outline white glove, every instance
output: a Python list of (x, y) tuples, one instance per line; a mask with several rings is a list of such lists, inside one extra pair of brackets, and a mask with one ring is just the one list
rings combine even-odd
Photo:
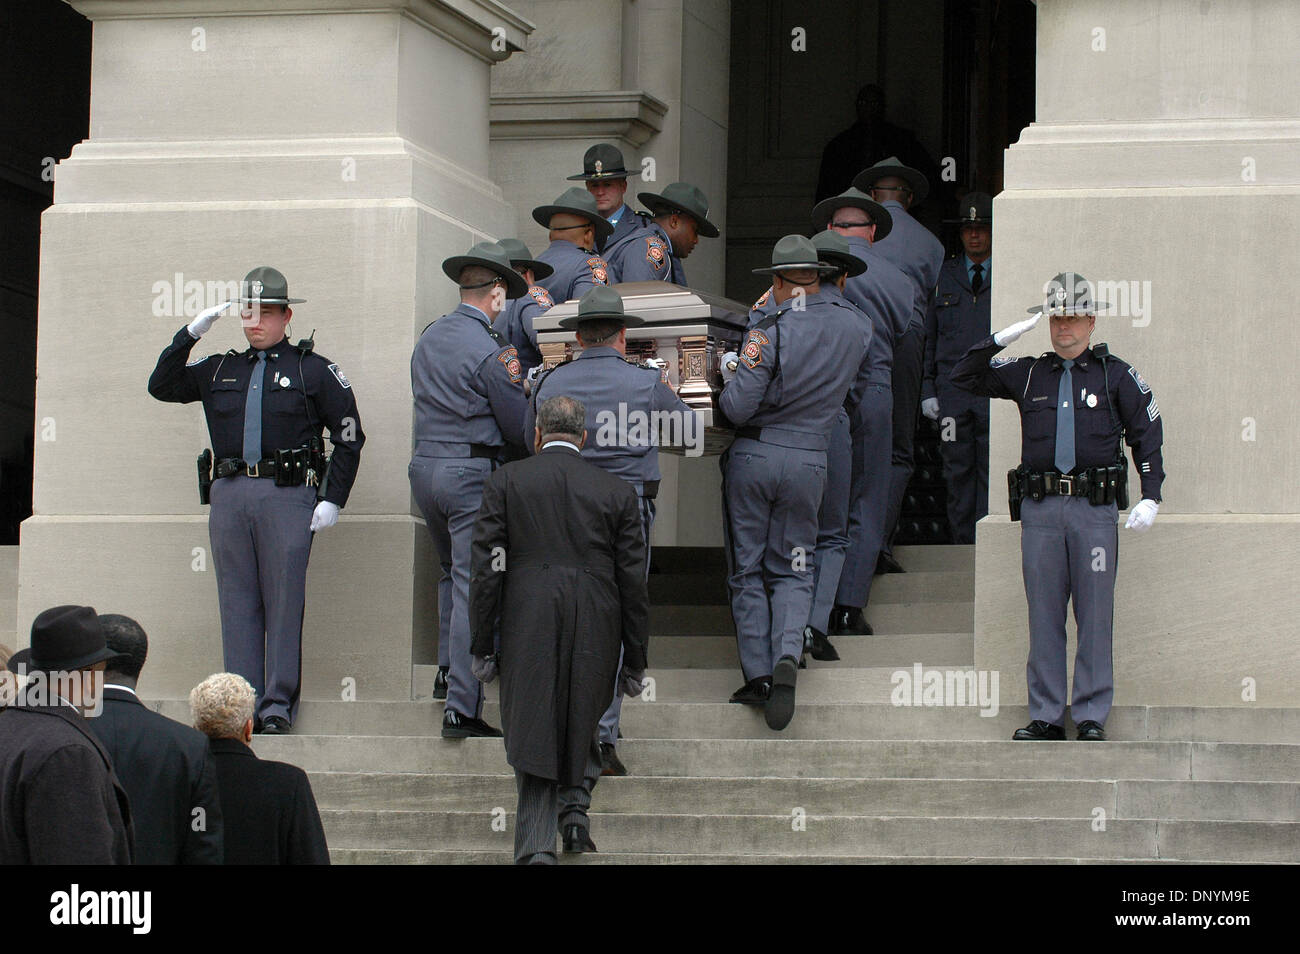
[(1000, 346), (1005, 346), (1015, 341), (1025, 333), (1034, 328), (1042, 316), (1041, 310), (1028, 319), (1014, 324), (998, 332), (994, 336), (995, 343)]
[(336, 504), (326, 501), (321, 501), (317, 505), (313, 513), (310, 526), (312, 532), (332, 527), (338, 522), (339, 508)]
[(1151, 528), (1158, 511), (1158, 503), (1150, 499), (1143, 499), (1131, 509), (1125, 528), (1141, 532)]
[(720, 360), (720, 364), (719, 369), (724, 383), (730, 382), (734, 377), (739, 364), (739, 354), (733, 351), (724, 354)]
[(187, 327), (189, 334), (197, 340), (210, 329), (216, 319), (222, 315), (234, 302), (229, 300), (220, 304), (204, 310)]
[(927, 398), (922, 401), (921, 406), (922, 414), (931, 420), (936, 421), (939, 419), (940, 411), (940, 406), (937, 398)]
[(522, 383), (522, 387), (525, 397), (531, 396), (532, 389), (535, 385), (538, 378), (544, 373), (545, 369), (544, 365), (536, 365), (527, 372)]
[(644, 360), (646, 365), (661, 371), (667, 367), (667, 362), (663, 359), (656, 357), (652, 357)]

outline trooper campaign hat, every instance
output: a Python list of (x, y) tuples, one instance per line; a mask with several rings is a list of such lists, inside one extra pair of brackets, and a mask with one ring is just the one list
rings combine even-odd
[(1064, 272), (1057, 275), (1045, 284), (1043, 301), (1027, 309), (1027, 313), (1034, 314), (1041, 312), (1049, 317), (1053, 315), (1097, 315), (1099, 311), (1106, 311), (1109, 307), (1108, 303), (1094, 299), (1092, 283), (1082, 276), (1073, 272)]
[(108, 648), (99, 618), (94, 609), (86, 606), (62, 605), (45, 610), (36, 617), (31, 626), (31, 646), (14, 654), (7, 663), (8, 669), (16, 673), (36, 671), (53, 672), (68, 672), (83, 669), (102, 661), (106, 662), (120, 655)]
[(983, 192), (970, 192), (959, 202), (959, 217), (943, 220), (945, 224), (977, 225), (992, 226), (992, 209), (993, 197)]
[(864, 274), (868, 269), (867, 263), (851, 252), (847, 239), (837, 232), (828, 229), (813, 235), (812, 242), (821, 260), (829, 264), (845, 270), (849, 278)]
[(507, 252), (500, 244), (493, 242), (482, 242), (474, 245), (463, 255), (449, 257), (442, 264), (442, 269), (447, 276), (458, 283), (461, 270), (468, 266), (480, 266), (491, 270), (506, 282), (506, 299), (517, 299), (528, 293), (528, 285), (524, 278), (514, 270)]
[(598, 143), (587, 150), (583, 159), (583, 173), (566, 177), (567, 181), (577, 181), (619, 179), (625, 179), (640, 174), (625, 169), (624, 157), (619, 149), (610, 143)]
[(813, 225), (819, 229), (829, 228), (836, 210), (846, 207), (858, 208), (868, 213), (872, 223), (876, 226), (873, 241), (880, 241), (892, 231), (892, 214), (859, 188), (851, 187), (842, 193), (825, 199), (815, 205), (812, 215)]
[(929, 186), (927, 178), (917, 169), (903, 165), (895, 155), (876, 163), (856, 176), (853, 181), (853, 186), (864, 191), (869, 191), (873, 184), (882, 178), (891, 177), (901, 178), (907, 182), (913, 194), (912, 205), (919, 205), (928, 195)]
[(504, 238), (498, 240), (498, 244), (505, 250), (513, 266), (522, 266), (534, 272), (534, 278), (539, 281), (550, 277), (554, 272), (553, 266), (539, 260), (533, 259), (530, 251), (524, 242), (516, 238)]
[(549, 229), (551, 218), (558, 214), (569, 214), (585, 218), (594, 225), (597, 242), (611, 235), (614, 227), (598, 212), (594, 197), (584, 188), (571, 187), (555, 199), (554, 203), (533, 208), (532, 217), (539, 225)]
[(568, 329), (576, 328), (583, 322), (600, 319), (613, 319), (623, 322), (625, 327), (633, 327), (643, 325), (646, 321), (638, 316), (625, 314), (621, 295), (611, 287), (598, 285), (585, 294), (579, 302), (577, 314), (560, 319), (559, 326)]
[(717, 227), (708, 220), (709, 205), (706, 196), (698, 187), (685, 182), (674, 182), (665, 187), (661, 193), (645, 192), (638, 193), (637, 199), (655, 215), (683, 212), (695, 220), (700, 235), (712, 238), (718, 237), (720, 233)]
[(773, 274), (789, 270), (812, 269), (824, 276), (838, 271), (839, 266), (823, 264), (820, 260), (818, 251), (810, 239), (802, 235), (792, 234), (782, 238), (774, 245), (771, 266), (751, 269), (753, 274)]
[(241, 285), (241, 295), (238, 301), (246, 303), (274, 305), (285, 305), (304, 302), (305, 298), (289, 298), (287, 280), (281, 272), (269, 266), (260, 266), (248, 272)]

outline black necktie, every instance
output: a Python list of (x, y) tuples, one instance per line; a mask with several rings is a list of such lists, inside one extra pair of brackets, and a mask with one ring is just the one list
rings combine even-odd
[(977, 263), (972, 265), (971, 289), (974, 294), (978, 294), (982, 289), (983, 285), (982, 266)]

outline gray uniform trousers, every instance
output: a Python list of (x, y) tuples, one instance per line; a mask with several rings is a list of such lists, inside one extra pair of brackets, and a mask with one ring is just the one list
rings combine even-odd
[(772, 674), (775, 663), (783, 656), (802, 657), (803, 633), (812, 609), (818, 517), (826, 479), (826, 453), (738, 438), (723, 456), (723, 496), (732, 612), (736, 628), (742, 669), (746, 681)]
[(218, 590), (225, 670), (246, 677), (257, 694), (257, 718), (264, 721), (273, 715), (295, 721), (298, 706), (301, 671), (301, 646), (307, 565), (313, 536), (310, 526), (318, 489), (310, 486), (278, 487), (269, 479), (236, 476), (215, 480), (211, 486), (210, 539)]
[(518, 796), (515, 829), (515, 859), (517, 864), (540, 863), (556, 864), (556, 840), (558, 830), (568, 824), (577, 824), (589, 830), (590, 825), (588, 815), (592, 792), (601, 774), (601, 763), (599, 750), (593, 737), (582, 785), (559, 787), (556, 781), (515, 770)]
[[(616, 745), (624, 695), (618, 690), (622, 670), (623, 654), (620, 648), (619, 666), (616, 672), (614, 697), (599, 723), (599, 742)], [(639, 495), (640, 517), (646, 551), (645, 573), (648, 581), (650, 561), (650, 538), (655, 512), (655, 501)]]
[(849, 544), (834, 601), (841, 606), (864, 607), (868, 602), (875, 569), (884, 534), (890, 487), (892, 434), (892, 392), (889, 386), (873, 385), (868, 387), (855, 419), (852, 434), (852, 469), (849, 514)]
[(486, 458), (425, 457), (417, 455), (410, 462), (408, 472), (413, 494), (430, 530), (442, 571), (438, 587), (440, 622), (445, 624), (440, 633), (440, 665), (443, 657), (442, 645), (447, 645), (448, 689), (445, 707), (468, 717), (480, 718), (483, 698), (482, 684), (472, 675), (468, 602), (473, 527), (481, 504), (483, 486), (492, 469), (492, 461)]
[(939, 393), (941, 429), (946, 427), (947, 418), (953, 418), (953, 441), (941, 440), (940, 446), (947, 496), (948, 517), (954, 544), (973, 544), (975, 540), (975, 524), (987, 514), (989, 473), (989, 425), (990, 415), (988, 399), (946, 388)]
[(1117, 505), (1091, 505), (1086, 498), (1051, 496), (1037, 502), (1026, 498), (1022, 503), (1022, 569), (1028, 606), (1030, 637), (1027, 677), (1030, 718), (1063, 726), (1067, 685), (1066, 626), (1067, 600), (1072, 600), (1078, 632), (1071, 711), (1075, 725), (1090, 719), (1104, 725), (1113, 699), (1112, 643), (1113, 601), (1118, 550)]
[(830, 436), (827, 453), (826, 482), (819, 513), (813, 603), (808, 624), (822, 632), (826, 632), (849, 545), (849, 510), (852, 481), (852, 441), (849, 412), (842, 410), (837, 416)]
[(914, 441), (919, 409), (925, 344), (924, 327), (913, 324), (906, 333), (895, 342), (893, 364), (891, 370), (891, 384), (893, 393), (892, 458), (888, 507), (885, 517), (884, 536), (881, 549), (892, 554), (892, 540), (900, 517), (907, 486), (914, 469)]

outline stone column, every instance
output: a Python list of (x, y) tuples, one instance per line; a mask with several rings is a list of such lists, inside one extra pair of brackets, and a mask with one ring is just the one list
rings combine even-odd
[[(281, 269), (304, 304), (295, 307), (294, 339), (315, 333), (316, 349), (341, 365), (355, 387), (367, 440), (356, 485), (338, 526), (319, 535), (313, 546), (303, 647), (304, 698), (336, 698), (351, 684), (358, 699), (409, 699), (413, 663), (434, 659), (436, 568), (423, 522), (413, 515), (406, 472), (411, 448), (410, 353), (421, 330), (456, 302), (438, 263), (484, 237), (509, 231), (515, 214), (488, 173), (489, 67), (521, 47), (532, 25), (493, 0), (316, 0), (311, 4), (220, 0), (76, 0), (72, 5), (94, 22), (90, 136), (57, 169), (54, 206), (44, 214), (39, 309), (35, 513), (22, 532), (19, 630), (49, 604), (80, 602), (138, 617), (152, 638), (145, 683), (151, 696), (178, 696), (221, 665), (220, 633), (205, 511), (197, 501), (194, 459), (208, 441), (200, 406), (161, 405), (146, 394), (147, 376), (172, 335), (201, 308), (227, 297), (222, 286), (262, 263)], [(246, 346), (237, 319), (226, 318), (195, 348), (195, 356)]]
[[(996, 200), (993, 318), (995, 329), (1021, 318), (1052, 275), (1071, 267), (1099, 284), (1099, 297), (1119, 302), (1118, 314), (1099, 318), (1093, 342), (1105, 341), (1151, 383), (1164, 421), (1166, 480), (1156, 526), (1144, 536), (1121, 528), (1114, 647), (1117, 704), (1300, 706), (1300, 659), (1294, 650), (1300, 601), (1295, 584), (1300, 526), (1295, 491), (1300, 445), (1293, 399), (1296, 375), (1291, 286), (1300, 231), (1300, 70), (1294, 51), (1300, 8), (1286, 0), (1244, 0), (1230, 5), (1181, 0), (1038, 0), (1037, 120), (1006, 153), (1006, 190)], [(992, 422), (990, 516), (979, 525), (977, 547), (976, 664), (1003, 672), (1003, 703), (1024, 702), (1027, 619), (1020, 569), (1020, 529), (1008, 520), (1004, 473), (1019, 461), (1019, 425), (1011, 402), (997, 401)], [(1045, 328), (1039, 328), (1007, 353), (1037, 354), (1051, 347)]]

